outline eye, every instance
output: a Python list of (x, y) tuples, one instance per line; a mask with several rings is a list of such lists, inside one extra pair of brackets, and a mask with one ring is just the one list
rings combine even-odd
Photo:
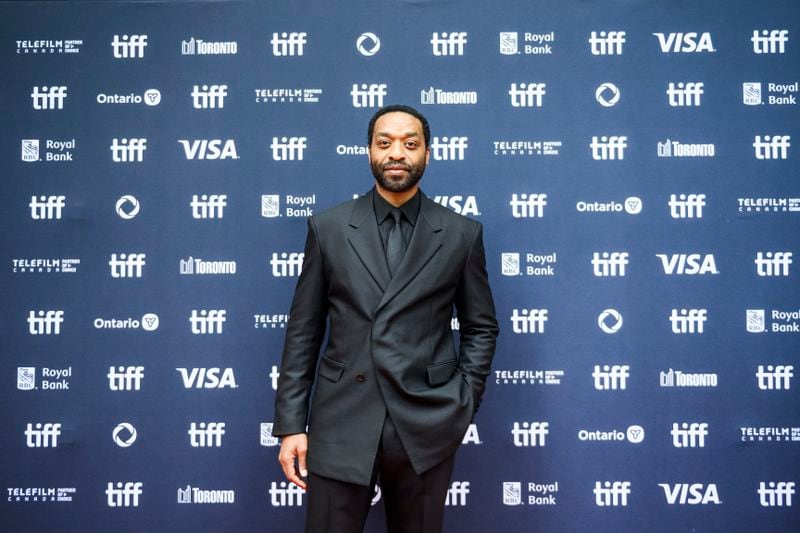
[(408, 148), (413, 149), (417, 147), (417, 143), (413, 141), (408, 141), (405, 143)]
[(390, 143), (387, 140), (383, 139), (382, 140), (378, 140), (377, 143), (378, 146), (384, 148), (388, 146), (389, 146)]

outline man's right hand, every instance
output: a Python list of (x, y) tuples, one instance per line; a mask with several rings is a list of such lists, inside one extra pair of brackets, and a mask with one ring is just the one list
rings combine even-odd
[[(307, 434), (303, 433), (289, 435), (282, 438), (282, 442), (279, 454), (279, 460), (286, 478), (304, 490), (308, 487), (303, 478), (307, 477), (306, 459), (308, 444)], [(298, 468), (295, 467), (295, 457), (297, 460)]]

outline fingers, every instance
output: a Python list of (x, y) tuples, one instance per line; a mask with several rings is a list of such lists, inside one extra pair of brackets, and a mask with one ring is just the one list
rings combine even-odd
[(305, 434), (300, 439), (293, 435), (283, 440), (279, 454), (279, 461), (285, 476), (289, 481), (295, 484), (304, 490), (307, 488), (307, 484), (298, 474), (295, 468), (295, 458), (297, 457), (299, 464), (300, 475), (307, 477), (306, 461), (307, 445)]

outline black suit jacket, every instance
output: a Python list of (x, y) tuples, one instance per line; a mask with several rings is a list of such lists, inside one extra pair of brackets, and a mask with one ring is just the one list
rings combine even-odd
[[(309, 218), (304, 260), (291, 308), (276, 395), (274, 435), (282, 436), (309, 431), (308, 469), (318, 475), (363, 485), (369, 482), (387, 410), (417, 473), (422, 473), (455, 452), (481, 400), (494, 352), (498, 327), (486, 270), (481, 225), (441, 206), (422, 195), (419, 216), (404, 258), (394, 277), (390, 277), (373, 209), (374, 191)], [(454, 305), (460, 325), (460, 351), (455, 351), (451, 320)], [(319, 355), (327, 324), (329, 328), (326, 349)]]

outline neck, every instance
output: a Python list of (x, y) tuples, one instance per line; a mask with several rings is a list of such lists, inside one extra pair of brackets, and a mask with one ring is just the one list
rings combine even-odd
[(395, 207), (399, 207), (413, 197), (416, 193), (420, 185), (416, 184), (406, 191), (397, 192), (386, 189), (376, 182), (376, 190), (385, 200)]

